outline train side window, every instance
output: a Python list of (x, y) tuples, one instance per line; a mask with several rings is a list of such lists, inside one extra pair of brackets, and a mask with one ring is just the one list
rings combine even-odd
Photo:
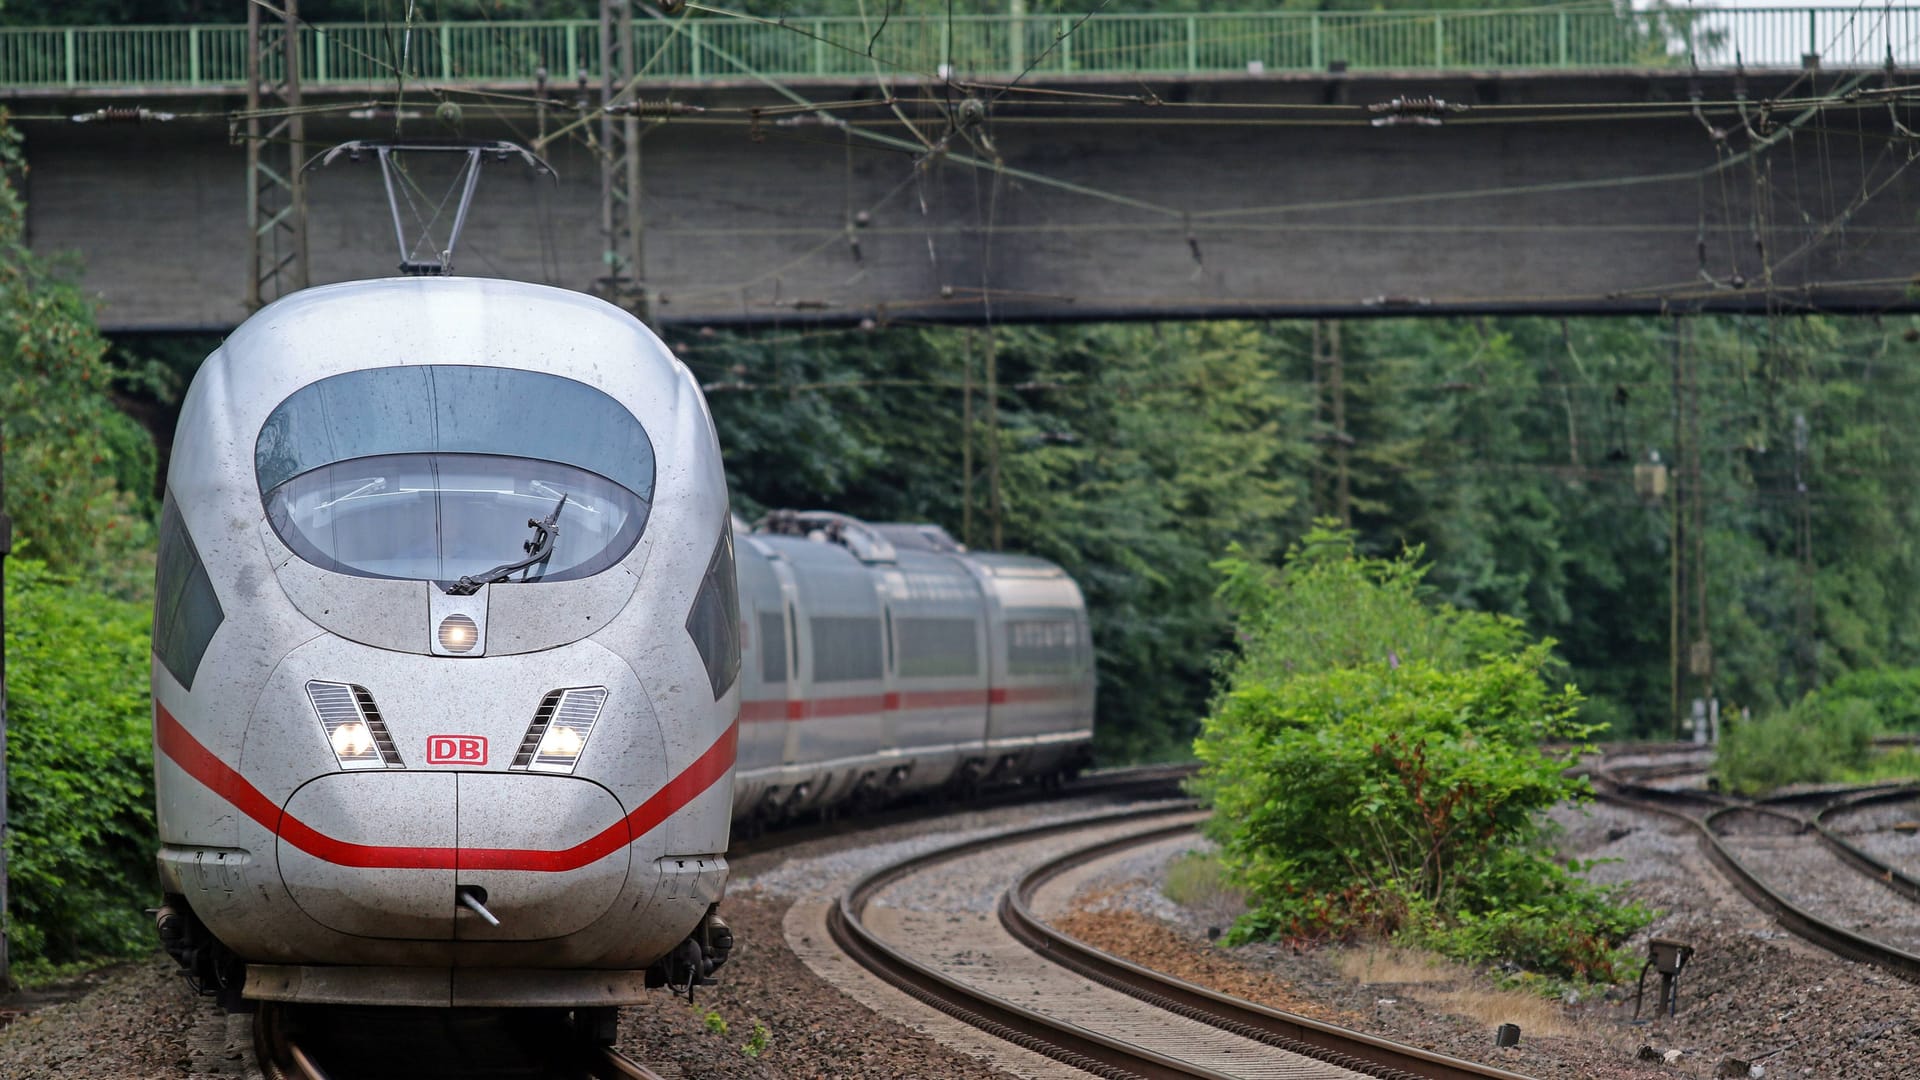
[(164, 500), (159, 537), (152, 644), (154, 653), (185, 689), (191, 690), (197, 669), (215, 632), (224, 620), (224, 613), (200, 556), (169, 489)]
[(724, 527), (688, 617), (686, 627), (704, 662), (716, 700), (736, 682), (741, 662), (738, 590), (730, 524)]
[(788, 677), (787, 661), (789, 656), (785, 620), (780, 612), (761, 611), (758, 615), (761, 647), (761, 676), (763, 684), (772, 685), (784, 684)]
[(890, 607), (883, 610), (884, 626), (884, 641), (886, 670), (891, 673), (897, 671), (895, 663), (894, 627)]
[(1079, 667), (1081, 653), (1080, 646), (1083, 635), (1075, 621), (1054, 619), (1027, 619), (1007, 622), (1007, 633), (1009, 673), (1015, 675), (1067, 674)]
[(814, 651), (814, 678), (819, 683), (878, 679), (882, 677), (881, 620), (868, 616), (814, 616), (809, 620)]
[(898, 645), (898, 674), (904, 678), (978, 676), (980, 667), (978, 620), (967, 617), (904, 617), (897, 622)]

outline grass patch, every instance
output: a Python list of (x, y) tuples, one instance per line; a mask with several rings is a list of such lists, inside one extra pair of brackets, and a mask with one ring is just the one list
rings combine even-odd
[(1913, 781), (1920, 778), (1920, 751), (1909, 747), (1876, 754), (1870, 757), (1864, 766), (1843, 771), (1841, 779), (1848, 783), (1869, 783), (1887, 781)]
[(1408, 995), (1426, 1005), (1492, 1027), (1504, 1023), (1515, 1023), (1528, 1035), (1572, 1035), (1579, 1026), (1566, 1018), (1558, 1003), (1529, 990), (1487, 986), (1476, 970), (1433, 953), (1394, 946), (1374, 946), (1341, 949), (1335, 953), (1335, 963), (1342, 974), (1365, 986), (1408, 988)]
[(1174, 858), (1167, 866), (1162, 890), (1163, 894), (1176, 903), (1191, 909), (1238, 912), (1246, 909), (1246, 898), (1243, 891), (1234, 887), (1227, 881), (1223, 867), (1213, 854), (1198, 852), (1186, 852)]

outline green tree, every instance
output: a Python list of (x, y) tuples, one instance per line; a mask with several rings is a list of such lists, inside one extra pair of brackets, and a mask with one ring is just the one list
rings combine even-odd
[(84, 574), (120, 595), (137, 596), (150, 591), (154, 450), (146, 431), (115, 406), (113, 392), (126, 378), (108, 362), (108, 344), (95, 329), (91, 305), (57, 268), (28, 250), (23, 238), (24, 209), (14, 179), (25, 170), (17, 136), (0, 111), (0, 448), (4, 453), (6, 510), (13, 516), (23, 549), (58, 571)]

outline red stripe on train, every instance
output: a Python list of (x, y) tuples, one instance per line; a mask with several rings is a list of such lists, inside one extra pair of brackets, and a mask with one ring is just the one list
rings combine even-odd
[(504, 870), (567, 872), (591, 864), (651, 831), (716, 783), (735, 763), (738, 727), (733, 725), (695, 761), (620, 821), (572, 847), (558, 850), (380, 846), (342, 841), (318, 831), (284, 811), (194, 737), (159, 703), (155, 702), (155, 731), (158, 748), (192, 777), (272, 833), (309, 855), (337, 865), (364, 868)]
[(907, 692), (889, 692), (880, 696), (873, 695), (809, 700), (768, 699), (744, 700), (740, 708), (740, 720), (744, 723), (774, 722), (928, 709), (1026, 704), (1076, 698), (1080, 692), (1079, 686), (1052, 686)]

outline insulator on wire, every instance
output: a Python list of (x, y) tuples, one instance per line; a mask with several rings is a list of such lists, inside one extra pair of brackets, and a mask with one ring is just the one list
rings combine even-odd
[(641, 118), (664, 118), (704, 113), (706, 108), (682, 102), (665, 99), (637, 99), (607, 106), (605, 112), (615, 115), (630, 115)]
[(123, 123), (166, 122), (174, 120), (176, 114), (152, 110), (144, 107), (120, 106), (102, 107), (92, 112), (73, 115), (70, 122), (81, 124), (90, 123)]

